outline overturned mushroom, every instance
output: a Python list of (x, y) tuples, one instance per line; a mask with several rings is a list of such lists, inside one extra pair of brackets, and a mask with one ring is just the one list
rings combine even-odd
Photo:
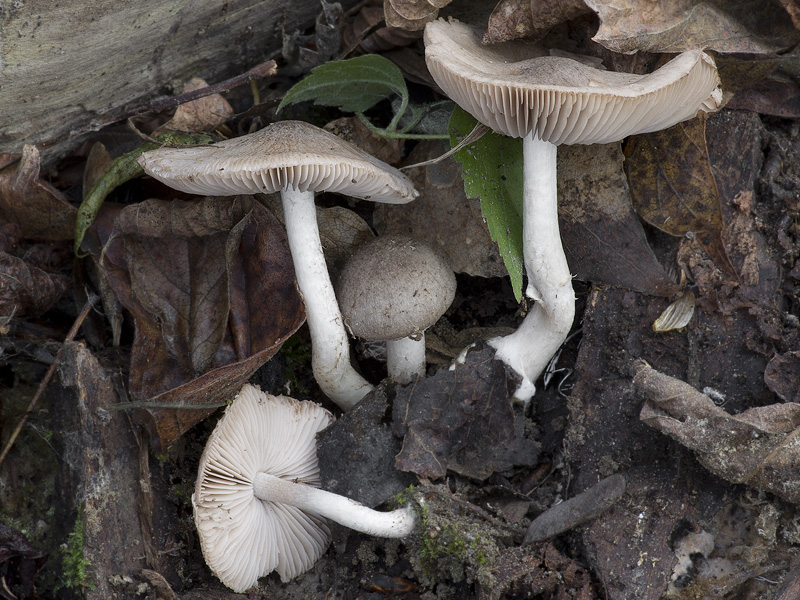
[(281, 192), (288, 238), (299, 288), (304, 298), (312, 344), (312, 364), (314, 375), (324, 393), (344, 409), (350, 408), (373, 388), (350, 364), (348, 341), (326, 265), (319, 236), (314, 199), (315, 192), (329, 191), (378, 202), (407, 203), (418, 195), (409, 179), (400, 172), (328, 132), (300, 121), (284, 121), (272, 124), (258, 132), (206, 146), (159, 149), (144, 153), (139, 161), (146, 173), (175, 189), (194, 194), (229, 195)]
[(425, 26), (426, 63), (435, 81), (456, 103), (494, 131), (523, 139), (523, 251), (528, 283), (525, 294), (537, 302), (514, 334), (492, 340), (497, 356), (516, 371), (522, 380), (514, 398), (526, 402), (535, 392), (535, 381), (567, 336), (574, 317), (574, 296), (570, 273), (560, 240), (556, 196), (556, 145), (610, 143), (630, 135), (660, 130), (695, 116), (698, 112), (717, 110), (721, 100), (717, 71), (712, 59), (701, 51), (684, 52), (650, 75), (640, 75), (603, 71), (569, 58), (543, 55), (544, 51), (519, 41), (483, 47), (479, 32), (459, 22), (438, 20)]
[(347, 498), (319, 489), (320, 484), (315, 435), (333, 421), (332, 415), (316, 403), (269, 395), (249, 384), (244, 386), (218, 423), (208, 441), (200, 462), (193, 500), (195, 521), (206, 563), (225, 585), (238, 592), (248, 589), (260, 578), (275, 570), (285, 582), (307, 571), (326, 549), (331, 536), (324, 517), (361, 532), (383, 537), (404, 537), (414, 531), (415, 515), (407, 508), (386, 512), (375, 511)]
[(408, 384), (416, 375), (424, 375), (426, 363), (424, 332), (441, 317), (453, 301), (456, 288), (455, 275), (442, 254), (421, 241), (404, 236), (388, 235), (378, 237), (359, 247), (343, 268), (338, 281), (337, 294), (346, 325), (355, 336), (370, 341), (387, 341), (387, 365), (389, 376), (395, 383)]

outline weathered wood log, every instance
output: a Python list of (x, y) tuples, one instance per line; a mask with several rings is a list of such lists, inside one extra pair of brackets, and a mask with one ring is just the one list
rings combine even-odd
[[(321, 9), (319, 0), (215, 0), (211, 2), (193, 2), (189, 0), (141, 0), (133, 3), (108, 0), (79, 0), (58, 3), (47, 0), (27, 0), (23, 2), (7, 2), (0, 9), (0, 153), (20, 153), (23, 144), (49, 144), (49, 155), (54, 155), (77, 142), (69, 133), (89, 128), (93, 122), (128, 107), (135, 107), (164, 92), (169, 84), (197, 75), (212, 83), (243, 72), (266, 60), (270, 51), (281, 46), (281, 28), (288, 33), (311, 26)], [(355, 0), (343, 0), (342, 5), (353, 5)]]

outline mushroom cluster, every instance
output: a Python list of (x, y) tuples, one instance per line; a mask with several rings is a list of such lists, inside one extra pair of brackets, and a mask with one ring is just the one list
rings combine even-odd
[(312, 346), (312, 370), (321, 390), (343, 409), (349, 409), (373, 388), (350, 364), (349, 343), (325, 261), (318, 228), (314, 198), (315, 192), (329, 191), (378, 202), (393, 203), (408, 203), (418, 195), (411, 182), (404, 174), (334, 135), (307, 123), (296, 121), (283, 121), (274, 123), (255, 133), (204, 146), (173, 148), (164, 147), (141, 154), (139, 162), (147, 174), (171, 187), (188, 193), (210, 195), (232, 195), (281, 192), (288, 240), (293, 259), (298, 286), (304, 298)]
[(193, 500), (195, 522), (206, 562), (221, 581), (235, 591), (242, 592), (254, 585), (259, 578), (275, 570), (285, 582), (310, 569), (326, 549), (331, 537), (325, 517), (360, 532), (383, 537), (405, 537), (415, 529), (415, 515), (409, 508), (378, 512), (347, 498), (319, 489), (320, 484), (315, 435), (333, 421), (333, 415), (316, 403), (269, 395), (249, 384), (243, 387), (216, 426), (208, 441), (200, 462)]
[(558, 222), (556, 179), (556, 147), (560, 144), (590, 144), (615, 142), (634, 134), (657, 131), (718, 108), (721, 101), (720, 81), (712, 58), (700, 51), (685, 51), (651, 74), (643, 75), (603, 71), (570, 58), (554, 56), (523, 42), (510, 42), (484, 47), (479, 31), (457, 21), (437, 20), (426, 25), (424, 36), (427, 68), (438, 85), (451, 99), (485, 125), (499, 133), (523, 139), (523, 255), (528, 282), (525, 294), (536, 302), (516, 332), (491, 341), (498, 356), (522, 378), (514, 397), (521, 402), (532, 398), (536, 380), (568, 335), (575, 313), (571, 275), (561, 244)]

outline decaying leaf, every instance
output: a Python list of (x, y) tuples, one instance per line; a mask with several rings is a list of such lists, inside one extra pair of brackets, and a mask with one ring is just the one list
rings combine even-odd
[(724, 0), (586, 0), (586, 4), (598, 14), (601, 24), (593, 40), (615, 52), (629, 54), (641, 51), (660, 53), (679, 52), (690, 49), (710, 49), (718, 52), (760, 54), (771, 53), (786, 49), (800, 40), (800, 33), (793, 26), (785, 11), (778, 3), (753, 0), (742, 2), (731, 2)]
[(384, 11), (386, 23), (390, 27), (397, 27), (411, 31), (423, 29), (426, 23), (436, 19), (439, 9), (449, 4), (451, 0), (384, 0)]
[(591, 281), (601, 282), (653, 295), (672, 296), (680, 288), (669, 279), (650, 248), (641, 225), (631, 206), (630, 193), (623, 169), (623, 157), (619, 144), (562, 146), (558, 149), (559, 157), (558, 188), (561, 234), (570, 270), (580, 278)]
[(107, 220), (92, 230), (100, 248), (111, 239), (102, 258), (95, 254), (97, 269), (105, 269), (109, 283), (121, 304), (133, 315), (136, 327), (129, 374), (129, 388), (133, 401), (150, 401), (153, 405), (138, 414), (149, 425), (154, 447), (165, 448), (214, 408), (178, 410), (169, 405), (214, 405), (236, 391), (259, 366), (268, 360), (303, 322), (304, 310), (295, 285), (292, 263), (282, 225), (267, 211), (249, 197), (208, 198), (194, 202), (150, 200), (124, 208), (109, 227)]
[[(379, 26), (380, 22), (384, 21), (384, 12), (382, 7), (376, 6), (364, 6), (357, 13), (351, 25), (342, 31), (343, 46), (348, 49), (353, 48), (358, 53), (378, 53), (411, 44), (420, 38), (421, 33), (408, 31), (397, 27)], [(358, 41), (361, 35), (377, 26), (377, 27), (362, 40)]]
[(745, 484), (759, 490), (767, 491), (795, 504), (800, 503), (800, 480), (796, 477), (797, 467), (800, 462), (800, 404), (790, 403), (754, 407), (735, 415), (730, 415), (710, 398), (682, 381), (658, 372), (645, 363), (639, 362), (633, 382), (634, 389), (645, 399), (640, 415), (641, 420), (692, 450), (700, 463), (714, 474), (732, 483)]
[(769, 388), (785, 402), (800, 402), (800, 352), (796, 351), (783, 354), (778, 354), (773, 357), (767, 365), (764, 376), (765, 382)]
[[(208, 132), (212, 131), (234, 116), (234, 111), (228, 101), (219, 94), (212, 94), (202, 98), (180, 105), (171, 119), (155, 131), (156, 135), (167, 130), (191, 132)], [(197, 76), (187, 82), (183, 89), (184, 93), (208, 87), (207, 82)]]
[[(373, 215), (373, 224), (380, 234), (402, 234), (437, 243), (445, 252), (454, 271), (482, 277), (504, 277), (507, 273), (497, 246), (492, 240), (481, 213), (479, 199), (467, 199), (461, 179), (461, 167), (452, 157), (424, 168), (416, 168), (406, 171), (420, 195), (414, 202), (404, 205), (379, 204)], [(444, 154), (449, 147), (444, 143), (437, 141), (421, 141), (408, 157), (408, 163), (413, 164), (426, 161)]]
[(701, 116), (662, 131), (630, 137), (625, 147), (626, 167), (634, 209), (645, 221), (667, 233), (677, 236), (689, 236), (698, 240), (720, 268), (735, 280), (738, 276), (730, 262), (721, 239), (723, 224), (718, 188), (709, 161), (705, 137), (705, 118)]
[(496, 471), (504, 470), (515, 464), (534, 464), (538, 451), (531, 441), (523, 438), (510, 398), (506, 370), (503, 363), (494, 359), (495, 350), (487, 344), (477, 344), (467, 355), (463, 362), (457, 362), (453, 370), (442, 369), (432, 377), (422, 378), (413, 383), (398, 389), (393, 408), (393, 426), (395, 434), (404, 437), (403, 446), (395, 461), (396, 468), (432, 479), (444, 477), (448, 469), (476, 479), (484, 479)]
[(0, 316), (12, 316), (16, 318), (24, 316), (37, 316), (45, 312), (56, 303), (67, 289), (68, 279), (63, 276), (46, 272), (34, 266), (28, 264), (22, 259), (0, 251)]
[(487, 28), (482, 40), (484, 44), (494, 44), (521, 38), (528, 38), (532, 41), (536, 41), (546, 35), (551, 28), (561, 23), (577, 17), (590, 11), (582, 0), (500, 0), (490, 16)]
[(36, 146), (25, 145), (19, 161), (14, 163), (0, 171), (0, 218), (18, 225), (24, 237), (29, 239), (55, 241), (73, 239), (76, 214), (76, 209), (67, 200), (63, 194), (46, 182), (40, 180), (40, 156)]
[(356, 117), (343, 117), (325, 124), (324, 129), (353, 144), (373, 156), (391, 165), (398, 165), (403, 155), (403, 140), (397, 139), (387, 139), (379, 136), (371, 131)]

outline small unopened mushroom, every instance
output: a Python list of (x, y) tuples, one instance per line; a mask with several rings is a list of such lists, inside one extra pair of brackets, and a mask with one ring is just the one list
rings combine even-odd
[(348, 341), (325, 261), (319, 235), (314, 198), (315, 192), (329, 191), (384, 203), (407, 203), (418, 195), (410, 180), (399, 171), (324, 130), (298, 120), (274, 123), (255, 133), (204, 146), (176, 148), (162, 148), (142, 154), (139, 161), (146, 173), (171, 187), (188, 193), (210, 195), (232, 195), (281, 192), (288, 240), (293, 259), (298, 286), (304, 298), (312, 344), (312, 366), (315, 378), (323, 392), (344, 409), (350, 408), (373, 388), (350, 364)]
[(362, 532), (383, 537), (405, 537), (413, 531), (416, 519), (409, 507), (388, 512), (375, 511), (347, 498), (319, 489), (320, 482), (315, 435), (333, 421), (333, 416), (318, 404), (282, 396), (274, 397), (249, 384), (244, 386), (218, 423), (208, 441), (201, 459), (192, 503), (203, 554), (209, 567), (225, 585), (237, 592), (242, 592), (254, 585), (259, 578), (275, 570), (285, 582), (309, 570), (327, 548), (331, 536), (325, 518)]
[(442, 254), (421, 241), (404, 236), (388, 235), (378, 237), (360, 246), (343, 267), (338, 281), (337, 294), (346, 325), (353, 335), (368, 341), (387, 341), (387, 366), (389, 377), (397, 383), (405, 384), (410, 382), (418, 375), (424, 375), (426, 365), (424, 332), (441, 317), (453, 301), (456, 288), (455, 275)]
[(702, 50), (684, 52), (651, 74), (643, 75), (603, 71), (566, 57), (548, 56), (543, 50), (522, 42), (509, 42), (488, 46), (481, 45), (481, 33), (459, 22), (439, 20), (427, 24), (425, 31), (426, 64), (437, 85), (457, 104), (487, 126), (500, 133), (523, 139), (523, 254), (528, 281), (526, 295), (537, 301), (515, 333), (492, 341), (498, 358), (514, 369), (523, 381), (515, 393), (516, 400), (527, 401), (535, 391), (534, 382), (567, 336), (574, 318), (575, 302), (570, 273), (559, 237), (556, 187), (556, 146), (560, 144), (588, 144), (616, 142), (630, 135), (660, 130), (719, 107), (722, 97), (715, 63)]

